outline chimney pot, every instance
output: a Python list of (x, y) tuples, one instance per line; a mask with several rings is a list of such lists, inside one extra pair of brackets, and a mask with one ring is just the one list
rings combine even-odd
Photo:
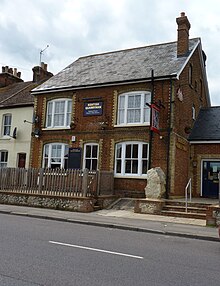
[(21, 78), (21, 72), (17, 72), (17, 77), (20, 78)]
[(187, 17), (184, 12), (181, 12), (180, 17), (176, 18), (176, 22), (178, 26), (177, 32), (178, 30), (177, 45), (177, 56), (186, 56), (189, 51), (189, 35), (190, 23)]
[(6, 67), (2, 66), (2, 73), (5, 73), (5, 68)]
[(14, 74), (13, 72), (14, 76), (17, 76), (17, 68), (14, 68)]
[(10, 74), (13, 74), (13, 69), (11, 68), (9, 68), (8, 71)]

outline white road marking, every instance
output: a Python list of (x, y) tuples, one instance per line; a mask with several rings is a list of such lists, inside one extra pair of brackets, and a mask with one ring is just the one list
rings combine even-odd
[(123, 253), (110, 251), (101, 249), (99, 249), (88, 247), (77, 245), (76, 245), (65, 243), (53, 241), (49, 241), (49, 243), (65, 246), (76, 248), (88, 250), (99, 252), (100, 252), (116, 255), (125, 256), (127, 257), (139, 259), (143, 259), (144, 257), (132, 255)]

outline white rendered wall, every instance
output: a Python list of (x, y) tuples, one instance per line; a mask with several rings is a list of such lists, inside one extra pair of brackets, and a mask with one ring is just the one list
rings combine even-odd
[[(7, 167), (18, 167), (18, 153), (26, 153), (26, 161), (25, 168), (29, 167), (30, 150), (31, 136), (32, 128), (32, 124), (28, 123), (24, 123), (24, 119), (32, 123), (33, 117), (33, 107), (21, 107), (17, 108), (0, 109), (0, 151), (4, 150), (8, 151), (8, 162)], [(3, 114), (12, 114), (11, 130), (10, 135), (12, 136), (14, 128), (17, 127), (17, 137), (18, 138), (14, 139), (8, 136), (3, 136)]]

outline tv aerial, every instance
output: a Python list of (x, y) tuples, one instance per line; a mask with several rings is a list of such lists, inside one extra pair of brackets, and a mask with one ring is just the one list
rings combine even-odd
[(40, 51), (40, 66), (41, 64), (41, 60), (43, 52), (50, 46), (48, 44), (45, 48)]

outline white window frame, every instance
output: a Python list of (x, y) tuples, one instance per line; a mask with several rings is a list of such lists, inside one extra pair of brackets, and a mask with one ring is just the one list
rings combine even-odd
[[(91, 171), (95, 171), (92, 168), (92, 160), (97, 160), (97, 166), (96, 170), (98, 170), (99, 162), (99, 144), (97, 143), (86, 143), (84, 144), (83, 159), (83, 169), (85, 169), (86, 167), (86, 160), (91, 160), (90, 164), (90, 168), (88, 168)], [(87, 146), (91, 146), (91, 150), (94, 146), (97, 146), (97, 155), (96, 157), (92, 157), (92, 153), (91, 151), (91, 155), (90, 157), (86, 157), (86, 148)]]
[[(135, 141), (123, 141), (125, 142), (120, 142), (115, 145), (115, 161), (114, 176), (116, 177), (120, 177), (139, 178), (146, 178), (147, 174), (148, 173), (143, 173), (142, 167), (143, 163), (143, 161), (146, 161), (147, 163), (147, 169), (148, 171), (149, 157), (149, 145), (147, 142)], [(138, 169), (137, 173), (126, 173), (126, 169), (125, 171), (126, 166), (126, 146), (131, 144), (132, 145), (138, 145), (138, 158), (127, 158), (127, 159), (132, 160), (138, 160)], [(143, 145), (147, 145), (147, 158), (143, 158)], [(119, 173), (117, 173), (117, 161), (120, 160), (121, 160), (121, 172)], [(121, 157), (117, 157), (117, 154), (118, 146), (121, 146)]]
[[(6, 150), (0, 150), (0, 168), (6, 168), (8, 163), (8, 151)], [(2, 153), (4, 153), (4, 156), (3, 156), (5, 160), (1, 161), (2, 157)]]
[[(55, 143), (49, 143), (44, 145), (43, 152), (43, 160), (42, 164), (43, 168), (51, 168), (52, 164), (52, 159), (55, 158), (60, 158), (60, 167), (61, 169), (65, 167), (65, 160), (68, 160), (68, 157), (65, 158), (65, 150), (70, 147), (68, 146), (70, 145), (66, 144), (57, 142)], [(61, 146), (61, 156), (59, 157), (52, 157), (52, 147), (55, 146), (59, 146), (57, 145)], [(46, 155), (45, 152), (47, 147), (48, 149), (48, 157), (44, 156)], [(45, 160), (47, 157), (48, 162), (46, 167)]]
[[(10, 136), (11, 129), (12, 123), (12, 114), (10, 113), (6, 113), (8, 114), (3, 114), (2, 130), (2, 136)], [(6, 122), (5, 122), (7, 117), (10, 118), (10, 124), (6, 124)], [(8, 130), (6, 133), (7, 128)]]
[[(55, 99), (47, 102), (47, 106), (46, 121), (46, 128), (57, 128), (70, 127), (71, 120), (72, 104), (72, 100), (68, 98), (58, 98), (60, 99)], [(55, 115), (56, 117), (55, 111), (55, 107), (57, 103), (61, 103), (59, 102), (64, 102), (64, 112), (59, 114), (64, 116), (63, 124), (60, 124), (56, 125), (55, 122)], [(68, 109), (69, 103), (71, 107), (69, 111)], [(50, 123), (49, 122), (49, 115), (51, 116)], [(51, 107), (51, 111), (49, 114), (50, 105)]]
[[(149, 91), (133, 91), (135, 92), (131, 92), (120, 94), (118, 97), (117, 119), (116, 127), (117, 126), (125, 126), (144, 125), (150, 125), (150, 109), (148, 105), (145, 103), (150, 103), (151, 99), (151, 92)], [(130, 110), (135, 109), (140, 111), (140, 120), (136, 122), (128, 122), (128, 110), (129, 112), (128, 101), (129, 97), (137, 96), (140, 95), (141, 97), (140, 107), (134, 107), (130, 108)], [(124, 105), (120, 107), (120, 102), (124, 97)], [(148, 112), (147, 120), (145, 120), (145, 113)], [(123, 113), (123, 117), (119, 115)]]

